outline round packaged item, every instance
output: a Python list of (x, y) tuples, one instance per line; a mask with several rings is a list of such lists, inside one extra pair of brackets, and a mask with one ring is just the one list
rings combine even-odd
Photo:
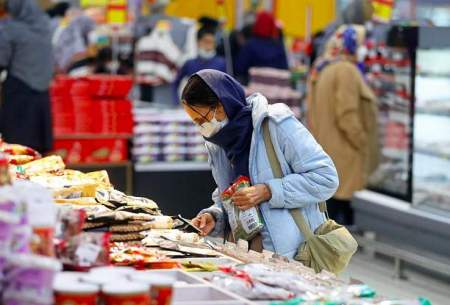
[(99, 267), (93, 268), (90, 270), (90, 274), (111, 275), (115, 275), (119, 277), (124, 277), (131, 274), (135, 273), (136, 271), (134, 268), (130, 267), (122, 267), (106, 266), (102, 266), (104, 267)]
[(144, 283), (149, 286), (150, 290), (150, 296), (152, 301), (152, 305), (167, 305), (171, 304), (172, 299), (173, 295), (173, 287), (177, 280), (174, 277), (157, 274), (150, 272), (140, 272), (131, 278), (133, 281), (140, 282)]
[(3, 290), (3, 293), (5, 304), (14, 304), (15, 301), (20, 300), (24, 301), (37, 300), (43, 304), (51, 304), (53, 299), (52, 290), (54, 277), (55, 273), (61, 269), (61, 263), (55, 259), (36, 255), (26, 254), (17, 254), (10, 257), (8, 271), (5, 275), (4, 282), (8, 283), (7, 288)]
[(149, 286), (149, 287), (155, 285), (161, 284), (161, 283), (165, 285), (172, 285), (176, 283), (176, 279), (174, 276), (161, 274), (161, 273), (153, 271), (138, 271), (130, 276), (131, 281), (136, 282), (143, 283)]
[(62, 280), (55, 283), (54, 287), (54, 291), (55, 305), (96, 305), (98, 301), (100, 288), (96, 285), (88, 284), (87, 283), (73, 282), (70, 278), (66, 281)]
[(67, 271), (63, 272), (60, 272), (55, 275), (54, 280), (54, 288), (57, 287), (58, 287), (59, 283), (75, 282), (73, 283), (79, 282), (83, 274), (84, 273), (78, 272), (72, 272)]
[(101, 286), (110, 284), (119, 281), (123, 281), (126, 277), (113, 272), (111, 273), (104, 272), (100, 272), (98, 273), (89, 273), (81, 277), (80, 281), (87, 283), (93, 284)]
[(129, 282), (125, 283), (117, 282), (111, 284), (105, 285), (102, 290), (105, 305), (150, 305), (150, 297), (148, 289), (148, 286), (142, 283)]

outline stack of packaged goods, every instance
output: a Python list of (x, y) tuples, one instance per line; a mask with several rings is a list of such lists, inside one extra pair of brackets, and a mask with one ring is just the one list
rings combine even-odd
[(45, 188), (27, 181), (12, 182), (9, 170), (9, 159), (6, 154), (0, 153), (0, 292), (0, 304), (32, 304), (53, 305), (52, 287), (54, 274), (61, 269), (61, 264), (54, 256), (53, 238), (56, 221), (56, 211), (51, 195)]
[(83, 78), (73, 78), (60, 76), (56, 77), (51, 87), (51, 96), (55, 138), (55, 153), (62, 156), (66, 162), (71, 163), (114, 162), (126, 161), (128, 157), (128, 143), (127, 138), (132, 132), (133, 123), (132, 104), (127, 98), (132, 86), (132, 81), (130, 77), (107, 75), (95, 75)]
[[(430, 305), (429, 300), (390, 300), (377, 295), (374, 290), (363, 284), (347, 284), (335, 275), (325, 271), (317, 273), (301, 264), (268, 251), (260, 253), (249, 250), (247, 242), (217, 244), (200, 237), (196, 228), (180, 216), (170, 217), (162, 215), (157, 204), (148, 199), (129, 196), (114, 190), (105, 171), (86, 173), (65, 169), (65, 164), (59, 156), (41, 157), (30, 148), (0, 142), (0, 274), (1, 304), (37, 305), (90, 304), (194, 305), (209, 304), (213, 301), (222, 301), (221, 304), (326, 305)], [(222, 195), (227, 196), (235, 190), (249, 184), (248, 180), (242, 178)], [(239, 213), (235, 221), (244, 221)], [(58, 272), (63, 267), (67, 272)], [(188, 274), (180, 269), (193, 272)], [(139, 269), (159, 269), (143, 271)]]
[(206, 162), (207, 158), (207, 153), (204, 141), (197, 129), (185, 112), (179, 109), (175, 110), (139, 109), (135, 109), (134, 114), (135, 122), (132, 154), (134, 160), (138, 163), (142, 164), (154, 162), (181, 162), (185, 161)]
[(291, 81), (291, 75), (290, 71), (270, 68), (252, 68), (249, 73), (250, 75), (250, 80), (249, 84), (245, 89), (247, 96), (256, 93), (260, 93), (266, 97), (271, 104), (276, 103), (283, 103), (288, 105), (299, 119), (301, 115), (301, 102), (302, 94), (292, 88)]

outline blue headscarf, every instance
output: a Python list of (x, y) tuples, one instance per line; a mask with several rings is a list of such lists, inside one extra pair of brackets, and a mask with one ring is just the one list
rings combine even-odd
[(217, 96), (224, 109), (229, 121), (218, 133), (206, 140), (215, 144), (224, 149), (233, 169), (235, 178), (241, 175), (249, 177), (249, 155), (253, 130), (252, 117), (252, 107), (247, 103), (244, 90), (238, 82), (228, 74), (216, 70), (206, 69), (196, 73), (211, 89)]

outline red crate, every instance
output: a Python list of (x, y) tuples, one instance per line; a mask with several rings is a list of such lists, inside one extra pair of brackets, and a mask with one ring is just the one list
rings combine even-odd
[(54, 144), (54, 153), (59, 155), (68, 163), (95, 163), (118, 162), (128, 161), (128, 141), (125, 139), (116, 139), (112, 138), (110, 139), (80, 139), (60, 140), (56, 140)]
[(89, 82), (85, 80), (78, 80), (71, 85), (70, 95), (73, 97), (91, 97), (92, 95), (91, 87), (90, 82)]
[(51, 107), (54, 119), (53, 122), (55, 135), (88, 134), (131, 134), (133, 126), (132, 103), (125, 98), (132, 86), (132, 81), (130, 77), (105, 75), (96, 75), (77, 79), (68, 77), (56, 77), (51, 86)]
[(51, 98), (51, 106), (52, 112), (56, 114), (61, 113), (71, 113), (71, 115), (74, 111), (74, 104), (72, 100), (69, 100), (61, 98)]
[(129, 93), (132, 87), (133, 83), (132, 77), (128, 76), (108, 75), (93, 75), (85, 78), (90, 82), (91, 89), (92, 95), (99, 97), (122, 98), (126, 97)]
[(57, 135), (61, 135), (70, 134), (74, 132), (75, 128), (75, 117), (71, 114), (53, 114), (52, 118), (53, 120), (53, 124), (54, 134)]
[(96, 99), (93, 101), (99, 105), (101, 113), (119, 114), (127, 114), (132, 112), (132, 104), (130, 101), (126, 100), (100, 99)]
[(71, 88), (75, 81), (75, 79), (70, 77), (64, 76), (57, 76), (53, 81), (50, 87), (50, 95), (53, 97), (70, 97)]

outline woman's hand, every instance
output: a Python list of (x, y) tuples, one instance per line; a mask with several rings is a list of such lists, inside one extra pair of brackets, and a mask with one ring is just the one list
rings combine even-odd
[(244, 188), (236, 192), (232, 197), (232, 203), (240, 209), (245, 211), (246, 210), (256, 206), (263, 202), (270, 200), (272, 196), (270, 188), (264, 184), (258, 184), (251, 187)]
[(214, 218), (211, 214), (207, 213), (205, 213), (198, 216), (192, 220), (192, 225), (193, 225), (198, 228), (202, 231), (202, 236), (207, 236), (214, 228), (216, 223)]

